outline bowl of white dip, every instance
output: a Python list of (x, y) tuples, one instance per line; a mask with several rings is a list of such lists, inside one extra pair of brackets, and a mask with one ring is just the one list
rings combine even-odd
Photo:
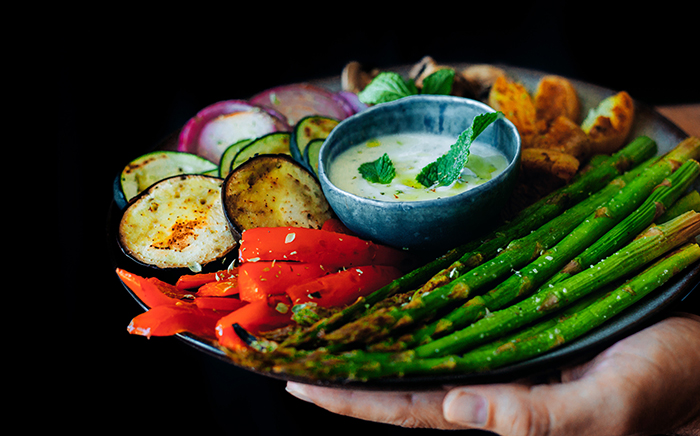
[(496, 112), (479, 101), (454, 96), (419, 95), (379, 104), (344, 120), (333, 129), (321, 148), (319, 159), (319, 177), (324, 193), (340, 220), (350, 229), (362, 237), (395, 247), (419, 251), (447, 250), (489, 231), (498, 223), (503, 208), (513, 190), (520, 162), (521, 144), (516, 127), (503, 116), (492, 122), (469, 144), (467, 161), (454, 181), (446, 185), (419, 183), (421, 170), (447, 152), (480, 115)]

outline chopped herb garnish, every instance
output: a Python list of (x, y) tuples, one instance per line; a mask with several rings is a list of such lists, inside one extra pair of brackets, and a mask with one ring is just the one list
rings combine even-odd
[(477, 115), (469, 128), (466, 129), (458, 138), (456, 143), (451, 146), (449, 151), (435, 161), (425, 166), (415, 179), (425, 187), (431, 187), (435, 185), (445, 186), (449, 185), (458, 178), (468, 160), (470, 152), (469, 149), (473, 141), (493, 122), (499, 118), (503, 117), (503, 112), (495, 112)]
[(374, 161), (363, 163), (358, 169), (361, 175), (367, 180), (374, 183), (388, 184), (392, 181), (396, 174), (394, 166), (387, 153), (384, 153), (381, 157)]

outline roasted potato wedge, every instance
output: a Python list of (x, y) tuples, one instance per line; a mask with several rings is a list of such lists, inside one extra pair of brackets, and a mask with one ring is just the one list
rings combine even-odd
[(589, 139), (587, 134), (583, 131), (579, 125), (566, 116), (561, 115), (551, 121), (546, 131), (536, 137), (533, 142), (533, 148), (545, 149), (561, 151), (571, 155), (581, 161), (587, 159), (590, 153)]
[(515, 216), (519, 211), (567, 183), (576, 173), (580, 165), (578, 160), (567, 153), (556, 150), (534, 148), (522, 149), (521, 160), (521, 170), (510, 201), (502, 211), (502, 218), (507, 220)]
[(573, 85), (568, 79), (554, 75), (547, 75), (540, 80), (534, 95), (534, 103), (536, 111), (536, 118), (548, 125), (561, 116), (563, 116), (575, 122), (579, 123), (580, 111), (580, 103), (578, 95)]
[(588, 136), (590, 143), (590, 152), (597, 154), (609, 154), (618, 150), (626, 141), (633, 124), (635, 112), (634, 103), (630, 95), (624, 90), (601, 101), (597, 107), (590, 110), (580, 126)]
[(580, 165), (580, 161), (570, 154), (562, 151), (552, 149), (530, 148), (528, 149), (523, 149), (521, 155), (521, 165), (524, 174), (544, 174), (553, 176), (565, 182), (570, 181), (578, 171)]
[(488, 103), (493, 109), (503, 112), (506, 118), (513, 122), (521, 136), (521, 143), (523, 148), (532, 147), (534, 138), (538, 131), (534, 101), (524, 86), (504, 76), (498, 76), (491, 88), (488, 98)]
[(325, 221), (332, 217), (332, 211), (316, 178), (305, 168), (290, 156), (281, 154), (263, 154), (250, 159), (232, 171), (226, 179), (222, 188), (223, 204), (226, 215), (233, 229), (241, 235), (244, 230), (256, 227), (268, 227), (291, 226), (314, 228), (320, 228)]

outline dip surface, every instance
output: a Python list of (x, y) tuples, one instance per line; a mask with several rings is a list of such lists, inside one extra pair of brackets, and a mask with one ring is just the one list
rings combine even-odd
[[(329, 170), (329, 178), (338, 188), (362, 197), (386, 201), (413, 201), (426, 200), (452, 196), (473, 188), (489, 180), (504, 171), (508, 164), (506, 157), (494, 147), (477, 139), (471, 144), (469, 159), (460, 177), (452, 185), (427, 188), (416, 181), (416, 177), (424, 166), (434, 161), (448, 151), (457, 139), (449, 136), (420, 133), (403, 133), (383, 136), (351, 147), (339, 154), (333, 161)], [(361, 164), (373, 161), (381, 157), (385, 152), (389, 155), (397, 174), (389, 184), (372, 183), (364, 179), (358, 169)]]

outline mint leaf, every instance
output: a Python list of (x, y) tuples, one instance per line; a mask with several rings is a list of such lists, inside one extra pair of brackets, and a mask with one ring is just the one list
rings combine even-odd
[(360, 101), (366, 104), (376, 104), (393, 101), (407, 96), (419, 94), (413, 81), (405, 81), (402, 76), (397, 73), (391, 72), (382, 72), (375, 77), (363, 90), (358, 93), (358, 97)]
[(358, 169), (362, 176), (367, 180), (374, 183), (389, 184), (395, 176), (395, 168), (387, 153), (384, 153), (381, 157), (374, 161), (363, 163)]
[(441, 95), (448, 95), (451, 93), (455, 75), (454, 69), (444, 68), (436, 71), (427, 76), (423, 79), (422, 94)]
[(439, 178), (438, 169), (438, 162), (434, 161), (422, 168), (420, 172), (416, 177), (416, 181), (426, 187), (430, 187), (434, 185)]
[(503, 117), (503, 112), (498, 112), (482, 114), (477, 115), (473, 121), (471, 126), (461, 133), (457, 140), (444, 155), (424, 167), (415, 179), (424, 186), (429, 187), (436, 185), (445, 186), (449, 185), (457, 179), (468, 160), (470, 152), (469, 149), (472, 143), (488, 126), (499, 118)]

